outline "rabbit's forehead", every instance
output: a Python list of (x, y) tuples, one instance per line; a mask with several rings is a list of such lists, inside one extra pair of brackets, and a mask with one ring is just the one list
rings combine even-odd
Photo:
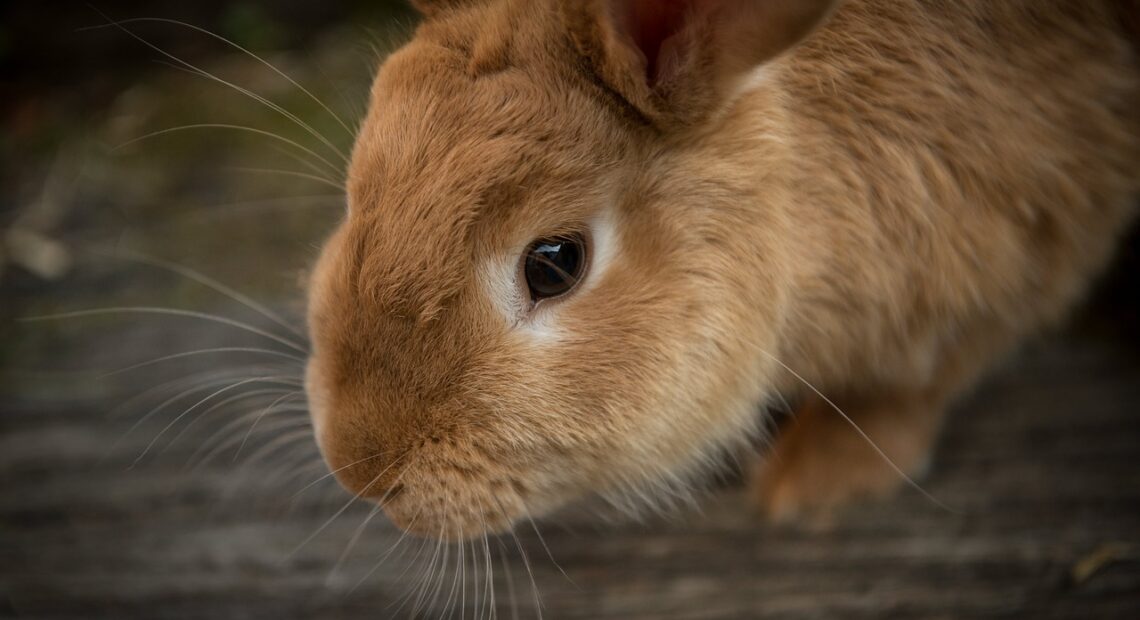
[[(602, 180), (620, 157), (623, 140), (601, 106), (572, 86), (537, 82), (522, 71), (509, 70), (478, 79), (457, 70), (448, 52), (426, 47), (412, 53), (400, 52), (387, 62), (374, 85), (372, 102), (355, 147), (348, 177), (352, 252), (348, 253), (360, 292), (369, 294), (379, 305), (401, 305), (401, 312), (430, 316), (469, 283), (482, 281), (500, 310), (514, 301), (501, 293), (526, 245), (536, 237), (560, 232), (567, 227), (606, 227), (595, 216), (606, 203)], [(509, 295), (518, 295), (515, 282)]]
[[(562, 225), (581, 202), (574, 198), (590, 191), (603, 171), (611, 168), (620, 155), (621, 138), (615, 138), (611, 119), (598, 119), (589, 113), (590, 102), (571, 89), (561, 91), (538, 86), (523, 75), (502, 75), (493, 79), (475, 80), (438, 70), (415, 85), (407, 82), (407, 70), (394, 71), (398, 78), (379, 79), (371, 109), (358, 138), (348, 177), (349, 200), (354, 214), (364, 214), (389, 233), (436, 236), (445, 232), (457, 238), (466, 234), (455, 226), (484, 224), (484, 236), (521, 222), (548, 227)], [(420, 65), (420, 58), (402, 65)]]
[(414, 42), (389, 58), (379, 72), (373, 86), (370, 107), (358, 140), (357, 149), (381, 149), (383, 159), (436, 165), (451, 152), (478, 145), (481, 140), (512, 138), (547, 150), (590, 149), (612, 132), (608, 108), (577, 80), (556, 77), (566, 72), (550, 70), (541, 64), (511, 65), (486, 75), (473, 75), (467, 68), (466, 60), (454, 50), (424, 42)]

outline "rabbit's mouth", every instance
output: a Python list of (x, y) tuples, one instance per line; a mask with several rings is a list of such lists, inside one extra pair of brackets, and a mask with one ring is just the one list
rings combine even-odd
[(528, 514), (524, 499), (529, 484), (512, 467), (481, 443), (468, 439), (456, 439), (452, 433), (438, 432), (397, 437), (395, 433), (384, 431), (382, 441), (370, 429), (339, 420), (335, 401), (328, 393), (317, 364), (310, 363), (306, 380), (310, 412), (318, 446), (330, 472), (344, 488), (356, 497), (377, 504), (398, 527), (414, 535), (457, 541), (506, 530)]

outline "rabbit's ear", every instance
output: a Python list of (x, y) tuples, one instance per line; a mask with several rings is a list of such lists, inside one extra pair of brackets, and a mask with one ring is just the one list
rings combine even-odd
[(601, 79), (654, 122), (691, 124), (701, 121), (725, 102), (754, 69), (799, 42), (823, 22), (840, 0), (561, 0), (562, 14), (578, 48)]

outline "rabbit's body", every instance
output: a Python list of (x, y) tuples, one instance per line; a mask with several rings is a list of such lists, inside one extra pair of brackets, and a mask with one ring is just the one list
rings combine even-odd
[[(819, 33), (768, 68), (761, 86), (779, 94), (752, 107), (744, 96), (735, 114), (742, 123), (711, 139), (713, 144), (747, 133), (750, 112), (766, 124), (779, 117), (780, 179), (758, 161), (760, 188), (782, 183), (793, 197), (795, 223), (786, 235), (794, 248), (794, 276), (784, 361), (834, 390), (883, 382), (926, 383), (938, 374), (942, 359), (979, 337), (991, 349), (1062, 315), (1105, 261), (1135, 210), (1138, 170), (1137, 122), (1140, 118), (1140, 74), (1128, 43), (1090, 26), (1102, 9), (1065, 2), (919, 2), (873, 1), (846, 3)], [(768, 141), (776, 130), (770, 125), (756, 136)]]
[[(587, 492), (613, 493), (680, 480), (724, 449), (745, 444), (759, 426), (759, 406), (780, 396), (808, 402), (756, 477), (765, 506), (777, 516), (820, 508), (898, 484), (899, 474), (821, 396), (843, 409), (898, 466), (913, 473), (924, 463), (946, 402), (1025, 335), (1061, 318), (1101, 269), (1135, 210), (1140, 162), (1140, 74), (1122, 2), (854, 0), (787, 3), (770, 0), (673, 3), (684, 10), (661, 10), (653, 0), (471, 2), (435, 7), (413, 41), (382, 68), (350, 172), (350, 215), (325, 249), (314, 275), (310, 320), (315, 345), (307, 386), (322, 450), (346, 487), (385, 499), (389, 514), (402, 526), (435, 536), (469, 536), (554, 507)], [(519, 255), (534, 238), (585, 232), (591, 261), (579, 284), (562, 298), (533, 302), (520, 278)]]
[[(870, 2), (847, 2), (819, 32), (772, 66), (762, 82), (781, 96), (750, 109), (762, 118), (785, 114), (788, 164), (779, 175), (795, 198), (795, 221), (786, 238), (793, 245), (791, 294), (778, 357), (854, 418), (898, 464), (913, 473), (922, 465), (946, 401), (1028, 333), (1055, 322), (1076, 302), (1108, 259), (1135, 211), (1140, 170), (1140, 80), (1134, 49), (1113, 30), (1111, 4), (1056, 2)], [(806, 407), (761, 477), (765, 504), (778, 514), (795, 512), (801, 504), (828, 504), (862, 492), (892, 488), (900, 478), (833, 409), (817, 401)], [(785, 372), (780, 392), (818, 398), (800, 379)]]

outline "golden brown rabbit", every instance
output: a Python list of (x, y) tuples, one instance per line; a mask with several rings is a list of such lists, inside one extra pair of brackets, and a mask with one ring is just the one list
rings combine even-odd
[(1134, 209), (1140, 182), (1140, 69), (1135, 52), (1135, 3), (1061, 0), (455, 0), (422, 2), (425, 19), (412, 40), (383, 63), (351, 162), (348, 213), (323, 250), (311, 282), (310, 325), (314, 348), (306, 380), (318, 441), (331, 468), (348, 490), (381, 501), (395, 523), (419, 534), (460, 539), (505, 528), (589, 493), (620, 501), (678, 492), (725, 451), (747, 446), (762, 428), (764, 405), (781, 397), (806, 404), (756, 472), (756, 492), (774, 517), (827, 510), (855, 496), (889, 490), (925, 464), (947, 403), (1024, 337), (1062, 318), (1105, 264)]

